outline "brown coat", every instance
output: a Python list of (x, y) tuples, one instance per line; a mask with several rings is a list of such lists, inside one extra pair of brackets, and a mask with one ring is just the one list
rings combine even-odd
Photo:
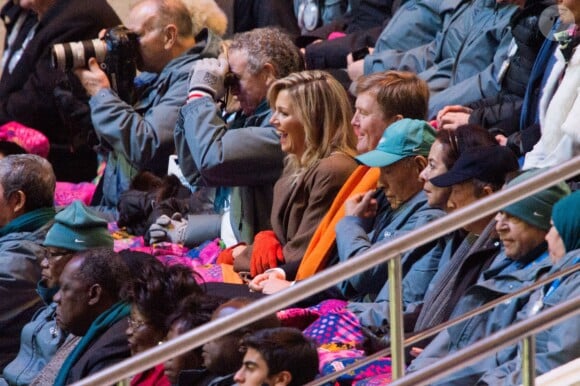
[[(328, 157), (321, 160), (296, 180), (292, 176), (285, 172), (275, 184), (271, 220), (272, 228), (283, 247), (283, 254), (286, 263), (293, 263), (301, 260), (318, 225), (330, 207), (338, 192), (358, 165), (353, 158), (342, 153), (333, 153)], [(251, 246), (235, 259), (234, 265), (235, 271), (249, 271), (252, 248)]]

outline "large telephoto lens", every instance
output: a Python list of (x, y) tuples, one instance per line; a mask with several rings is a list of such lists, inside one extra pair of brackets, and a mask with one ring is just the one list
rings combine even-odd
[(52, 52), (52, 67), (63, 70), (68, 70), (77, 68), (86, 67), (89, 58), (94, 57), (96, 58), (97, 62), (102, 63), (105, 59), (107, 48), (106, 44), (103, 40), (97, 39), (91, 39), (93, 40), (88, 40), (58, 44), (53, 45)]

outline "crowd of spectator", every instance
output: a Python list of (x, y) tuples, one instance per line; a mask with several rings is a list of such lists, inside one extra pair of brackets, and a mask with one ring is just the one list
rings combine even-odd
[[(0, 12), (6, 31), (0, 74), (0, 385), (69, 385), (217, 319), (231, 317), (253, 302), (284, 290), (332, 265), (343, 264), (504, 189), (514, 187), (580, 155), (580, 0), (214, 0), (136, 0), (123, 22), (105, 0), (8, 0)], [(403, 333), (412, 337), (580, 263), (580, 196), (577, 176), (539, 191), (401, 254)], [(384, 262), (296, 303), (130, 377), (130, 385), (301, 385), (389, 346), (391, 289)], [(406, 372), (414, 373), (502, 329), (580, 295), (577, 271), (529, 291), (415, 343), (406, 353)], [(515, 343), (434, 382), (443, 385), (520, 385), (522, 347)], [(580, 356), (580, 316), (570, 317), (536, 335), (536, 374), (543, 374)], [(340, 384), (389, 384), (391, 363), (385, 357), (339, 378)], [(56, 191), (62, 182), (90, 185), (89, 197), (61, 203)], [(120, 246), (121, 237), (135, 242), (129, 249)], [(80, 62), (60, 69), (58, 62)]]

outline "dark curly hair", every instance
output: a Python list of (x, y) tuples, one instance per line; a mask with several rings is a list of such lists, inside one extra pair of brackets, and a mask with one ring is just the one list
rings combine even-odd
[(133, 279), (132, 287), (128, 294), (127, 301), (137, 308), (144, 317), (149, 325), (161, 332), (166, 333), (168, 329), (166, 321), (168, 315), (173, 313), (179, 304), (180, 300), (192, 294), (201, 294), (203, 292), (196, 280), (196, 276), (194, 272), (190, 267), (178, 264), (169, 266), (165, 265), (156, 259), (151, 260), (147, 259), (141, 268), (141, 272)]

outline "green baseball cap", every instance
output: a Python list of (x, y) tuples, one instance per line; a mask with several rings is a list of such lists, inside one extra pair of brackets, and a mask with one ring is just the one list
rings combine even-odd
[(365, 165), (372, 167), (385, 167), (399, 161), (404, 158), (419, 155), (428, 156), (431, 146), (435, 140), (436, 132), (426, 121), (406, 118), (399, 120), (387, 127), (375, 150), (373, 150), (356, 157), (357, 161)]
[[(551, 226), (550, 220), (552, 216), (552, 209), (555, 203), (570, 193), (570, 189), (566, 183), (563, 181), (559, 183), (522, 199), (509, 205), (503, 209), (503, 211), (524, 221), (531, 225), (543, 230), (548, 231)], [(509, 182), (506, 186), (511, 187), (523, 182), (544, 172), (547, 169), (532, 169), (520, 175)]]

